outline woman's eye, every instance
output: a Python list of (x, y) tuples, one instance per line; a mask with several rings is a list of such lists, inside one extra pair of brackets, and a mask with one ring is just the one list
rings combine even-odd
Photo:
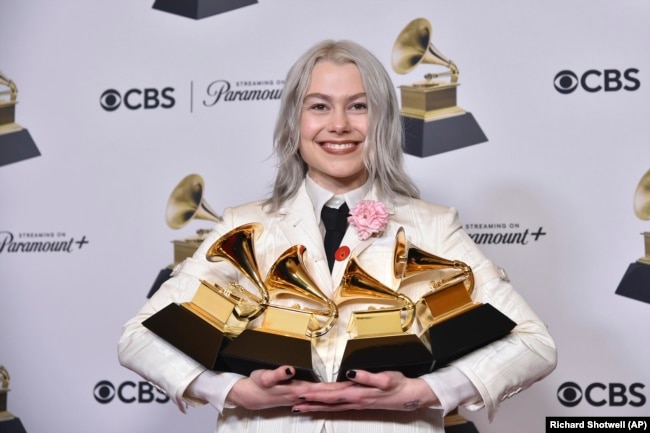
[(367, 104), (365, 103), (354, 103), (351, 107), (352, 110), (360, 111), (363, 110), (367, 110)]
[(324, 110), (327, 108), (326, 105), (321, 103), (316, 103), (318, 104), (312, 104), (310, 107), (310, 109), (315, 110)]

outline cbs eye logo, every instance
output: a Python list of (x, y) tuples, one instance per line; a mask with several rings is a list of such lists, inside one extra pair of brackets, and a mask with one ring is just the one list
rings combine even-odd
[(98, 403), (107, 404), (114, 400), (117, 397), (122, 403), (150, 403), (154, 402), (161, 403), (165, 403), (169, 401), (169, 397), (161, 391), (156, 388), (150, 383), (145, 381), (137, 382), (126, 381), (120, 384), (116, 388), (109, 380), (102, 380), (96, 384), (93, 393), (95, 399)]
[(123, 95), (115, 89), (109, 89), (103, 92), (100, 98), (100, 104), (103, 109), (110, 112), (117, 110), (122, 105), (130, 110), (164, 108), (172, 108), (175, 104), (175, 99), (173, 96), (174, 88), (170, 87), (166, 87), (161, 90), (155, 88), (133, 89), (126, 91)]
[(565, 382), (558, 388), (557, 397), (560, 403), (567, 407), (574, 407), (581, 403), (583, 399), (591, 406), (599, 407), (607, 405), (611, 407), (629, 406), (638, 407), (645, 405), (646, 401), (646, 396), (640, 392), (646, 385), (639, 383), (634, 383), (629, 386), (619, 383), (613, 383), (605, 384), (596, 382), (588, 385), (584, 391), (576, 382)]
[(640, 71), (635, 68), (629, 68), (624, 71), (616, 69), (606, 69), (602, 71), (591, 69), (579, 75), (569, 70), (563, 70), (557, 73), (553, 81), (555, 89), (562, 94), (570, 94), (580, 87), (584, 90), (590, 93), (594, 93), (602, 91), (611, 92), (623, 90), (630, 91), (634, 91), (640, 89), (640, 81), (636, 76)]

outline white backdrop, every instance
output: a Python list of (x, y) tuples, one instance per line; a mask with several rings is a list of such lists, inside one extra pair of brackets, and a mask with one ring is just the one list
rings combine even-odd
[[(288, 67), (307, 47), (324, 38), (352, 39), (369, 48), (387, 67), (397, 86), (414, 82), (436, 67), (423, 65), (408, 75), (397, 75), (390, 67), (391, 49), (400, 30), (414, 18), (423, 17), (432, 23), (434, 45), (460, 67), (459, 105), (474, 114), (489, 141), (425, 158), (406, 156), (407, 167), (427, 200), (457, 206), (469, 233), (528, 232), (526, 244), (482, 245), (489, 256), (507, 270), (513, 283), (548, 324), (558, 346), (559, 366), (551, 376), (503, 405), (494, 422), (488, 425), (484, 413), (465, 413), (482, 433), (543, 433), (545, 416), (646, 416), (650, 411), (649, 303), (614, 294), (629, 264), (644, 254), (641, 232), (650, 230), (650, 224), (635, 217), (631, 200), (641, 176), (650, 168), (649, 77), (650, 4), (643, 0), (497, 1), (261, 0), (256, 4), (196, 20), (152, 9), (153, 0), (82, 1), (0, 0), (0, 70), (18, 84), (17, 122), (28, 129), (42, 155), (0, 166), (0, 362), (12, 375), (9, 410), (21, 418), (28, 432), (212, 432), (214, 413), (210, 408), (193, 409), (184, 416), (117, 362), (116, 347), (122, 324), (140, 308), (159, 270), (172, 262), (172, 240), (190, 236), (210, 223), (195, 221), (176, 232), (165, 225), (165, 205), (172, 189), (186, 174), (200, 173), (206, 181), (206, 199), (215, 210), (265, 196), (272, 180), (271, 138), (278, 100), (214, 101), (206, 92), (211, 82), (226, 80), (233, 90), (280, 89)], [(72, 241), (69, 252), (28, 252), (8, 243), (13, 242)], [(578, 78), (574, 92), (562, 94), (555, 87), (557, 73), (572, 70)], [(557, 395), (570, 381), (583, 392), (567, 407)], [(120, 106), (99, 98), (111, 88), (121, 96)], [(504, 224), (506, 229), (484, 228), (488, 224)]]

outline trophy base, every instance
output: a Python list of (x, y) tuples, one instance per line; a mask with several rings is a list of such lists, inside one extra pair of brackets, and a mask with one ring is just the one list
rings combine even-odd
[(158, 290), (162, 284), (168, 280), (171, 276), (173, 269), (168, 267), (161, 270), (149, 291), (146, 298), (151, 298)]
[(0, 420), (0, 433), (27, 433), (19, 418), (14, 417), (7, 420)]
[(630, 264), (615, 293), (619, 295), (634, 299), (643, 302), (650, 303), (650, 265), (638, 262)]
[(516, 323), (489, 304), (482, 304), (460, 315), (448, 319), (429, 328), (427, 332), (430, 340), (433, 356), (435, 360), (434, 370), (445, 366), (449, 362), (501, 338), (505, 336), (515, 327)]
[(144, 326), (166, 341), (210, 370), (228, 371), (219, 354), (230, 341), (220, 330), (180, 305), (172, 303), (142, 322)]
[(274, 369), (283, 365), (289, 365), (294, 367), (296, 371), (294, 379), (312, 382), (321, 382), (320, 377), (316, 373), (312, 363), (312, 345), (310, 340), (292, 337), (255, 330), (247, 329), (238, 336), (222, 351), (221, 355), (227, 366), (229, 371), (248, 376), (255, 370), (264, 369)]
[(413, 334), (404, 335), (350, 339), (347, 343), (337, 378), (338, 382), (347, 380), (347, 371), (354, 369), (359, 369), (371, 372), (392, 371), (400, 371), (406, 376), (411, 378), (418, 377), (431, 371), (434, 363), (434, 359), (431, 353), (417, 336)]
[(415, 156), (425, 157), (453, 150), (488, 141), (476, 120), (471, 113), (465, 112), (464, 114), (427, 121), (413, 117), (401, 116), (403, 122), (405, 134), (405, 153)]
[(194, 19), (199, 19), (211, 16), (257, 3), (257, 0), (227, 0), (229, 1), (218, 0), (156, 0), (153, 5), (153, 9), (159, 10)]
[(0, 134), (0, 166), (2, 166), (34, 157), (40, 156), (41, 154), (27, 129), (23, 128), (17, 130)]

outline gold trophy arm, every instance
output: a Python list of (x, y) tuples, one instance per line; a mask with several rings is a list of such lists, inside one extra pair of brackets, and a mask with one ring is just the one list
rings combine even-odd
[(5, 94), (10, 94), (10, 101), (14, 103), (17, 99), (17, 87), (14, 82), (5, 75), (0, 70), (0, 85), (4, 85), (8, 87), (9, 87), (9, 91), (2, 91), (1, 90), (0, 95)]
[(402, 305), (401, 309), (406, 313), (406, 317), (402, 324), (402, 328), (403, 332), (408, 331), (412, 325), (415, 318), (415, 306), (411, 299), (404, 295), (399, 293), (398, 297), (401, 301), (403, 305)]
[(258, 223), (249, 223), (235, 228), (230, 231), (213, 243), (206, 253), (206, 260), (213, 262), (227, 260), (253, 283), (260, 293), (259, 303), (263, 305), (269, 303), (269, 295), (268, 290), (261, 277), (257, 263), (254, 250), (254, 240), (258, 238), (264, 227)]
[(8, 372), (4, 366), (0, 365), (0, 373), (1, 385), (0, 390), (7, 391), (9, 388), (10, 377)]
[(298, 312), (306, 312), (318, 316), (326, 317), (325, 323), (320, 324), (313, 329), (308, 329), (305, 335), (310, 338), (322, 336), (331, 329), (338, 318), (338, 309), (335, 303), (324, 294), (306, 271), (303, 258), (306, 248), (301, 245), (294, 245), (284, 252), (276, 261), (269, 270), (264, 284), (269, 288), (269, 293), (271, 300), (284, 296), (289, 296), (293, 298), (304, 299), (325, 306), (324, 310), (297, 306), (293, 307), (275, 306), (279, 308), (289, 309)]
[(445, 259), (422, 250), (414, 246), (409, 246), (403, 229), (401, 226), (396, 235), (396, 244), (394, 254), (394, 278), (398, 280), (404, 280), (423, 272), (434, 271), (455, 271), (453, 274), (442, 278), (430, 281), (430, 287), (435, 291), (442, 290), (447, 287), (452, 286), (463, 280), (468, 293), (471, 295), (474, 287), (474, 277), (471, 267), (462, 261)]
[(233, 313), (236, 318), (242, 320), (251, 320), (257, 317), (263, 312), (265, 307), (260, 303), (260, 299), (240, 285), (233, 281), (230, 282), (225, 288), (217, 284), (202, 280), (201, 281), (202, 283), (225, 298), (230, 300), (234, 307)]
[(390, 311), (398, 309), (407, 314), (402, 321), (402, 330), (405, 331), (411, 327), (415, 316), (415, 306), (411, 299), (406, 295), (399, 293), (384, 285), (379, 281), (367, 273), (358, 263), (353, 256), (348, 262), (341, 284), (337, 290), (335, 298), (335, 302), (338, 306), (348, 301), (363, 300), (373, 301), (382, 300), (386, 300), (401, 304), (395, 307), (382, 308), (381, 311)]

